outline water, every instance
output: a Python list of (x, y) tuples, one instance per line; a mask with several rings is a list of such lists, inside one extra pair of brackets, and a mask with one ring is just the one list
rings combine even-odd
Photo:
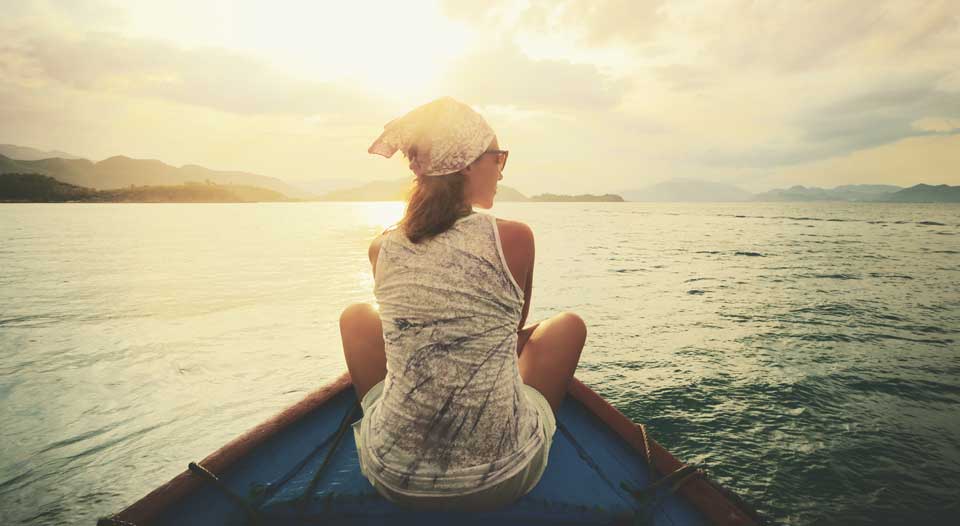
[[(507, 204), (493, 212), (529, 223), (537, 236), (537, 258), (531, 322), (570, 309), (588, 321), (589, 335), (578, 376), (631, 418), (647, 423), (653, 436), (680, 459), (705, 465), (710, 476), (746, 497), (774, 521), (789, 524), (941, 523), (960, 514), (960, 206), (888, 204)], [(344, 371), (336, 322), (342, 307), (373, 298), (366, 249), (369, 239), (401, 214), (400, 204), (277, 203), (232, 205), (46, 204), (0, 205), (0, 524), (85, 524), (124, 507), (228, 441)]]

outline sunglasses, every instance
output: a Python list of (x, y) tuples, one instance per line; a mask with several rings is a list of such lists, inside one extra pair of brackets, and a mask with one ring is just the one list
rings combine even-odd
[(509, 150), (487, 150), (481, 154), (481, 156), (486, 154), (495, 153), (498, 155), (497, 161), (499, 170), (503, 171), (509, 154)]

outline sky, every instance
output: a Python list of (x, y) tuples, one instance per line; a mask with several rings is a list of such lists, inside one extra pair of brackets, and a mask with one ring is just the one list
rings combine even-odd
[(960, 1), (759, 1), (723, 0), (672, 2), (652, 0), (322, 2), (141, 0), (0, 0), (0, 142), (67, 152), (97, 161), (115, 155), (259, 173), (294, 182), (364, 182), (408, 176), (401, 154), (389, 160), (366, 152), (386, 122), (440, 96), (451, 95), (480, 111), (495, 130), (501, 147), (511, 152), (502, 183), (526, 193), (603, 193), (629, 190), (676, 178), (725, 182), (756, 192), (795, 185), (831, 187), (844, 184), (960, 184)]

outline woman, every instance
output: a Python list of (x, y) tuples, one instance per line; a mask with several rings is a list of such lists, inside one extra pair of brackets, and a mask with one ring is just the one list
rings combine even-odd
[(398, 228), (383, 233), (368, 247), (379, 309), (367, 304), (353, 304), (342, 313), (340, 326), (346, 362), (365, 415), (354, 427), (362, 471), (381, 495), (398, 504), (419, 509), (484, 511), (506, 506), (531, 490), (543, 474), (556, 425), (555, 414), (577, 365), (586, 336), (585, 324), (577, 315), (567, 312), (523, 329), (530, 303), (534, 258), (534, 237), (528, 225), (473, 211), (473, 206), (490, 209), (508, 156), (485, 120), (468, 106), (445, 96), (390, 122), (368, 151), (390, 157), (399, 148), (408, 160), (417, 180)]

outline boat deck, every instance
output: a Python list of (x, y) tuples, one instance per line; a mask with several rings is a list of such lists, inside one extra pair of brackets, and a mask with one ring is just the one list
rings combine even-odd
[[(264, 441), (217, 476), (232, 491), (242, 497), (254, 508), (261, 524), (500, 524), (649, 524), (665, 526), (704, 525), (711, 522), (678, 493), (671, 494), (668, 487), (660, 488), (653, 498), (637, 499), (627, 490), (643, 488), (653, 481), (643, 455), (574, 397), (567, 397), (558, 414), (558, 426), (544, 476), (533, 491), (508, 508), (488, 513), (418, 513), (401, 508), (380, 497), (360, 472), (353, 434), (348, 428), (309, 495), (304, 495), (333, 443), (342, 422), (357, 402), (353, 389), (344, 389)], [(249, 513), (212, 483), (205, 483), (157, 516), (156, 523), (173, 525), (252, 524)]]

